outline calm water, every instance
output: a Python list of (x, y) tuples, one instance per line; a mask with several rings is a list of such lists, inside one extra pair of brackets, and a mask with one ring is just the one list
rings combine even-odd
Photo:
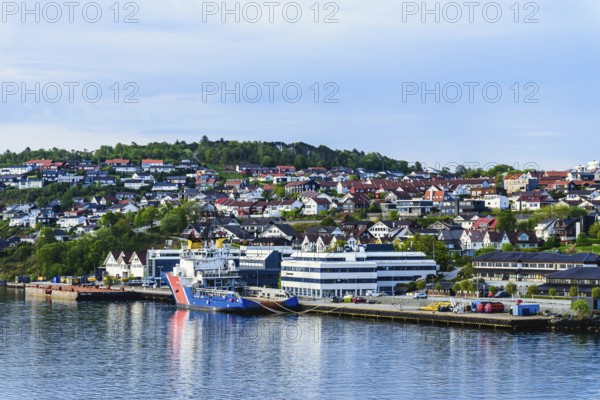
[(600, 338), (596, 336), (557, 334), (514, 334), (429, 327), (302, 315), (278, 317), (246, 317), (178, 310), (168, 305), (149, 303), (96, 303), (50, 302), (25, 299), (22, 291), (0, 288), (0, 399), (76, 399), (99, 398), (155, 399), (434, 399), (499, 399), (599, 399), (600, 395), (598, 373)]

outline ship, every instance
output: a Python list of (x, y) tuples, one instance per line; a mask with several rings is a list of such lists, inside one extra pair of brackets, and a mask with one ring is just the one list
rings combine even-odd
[(198, 249), (188, 248), (182, 250), (179, 264), (173, 268), (173, 272), (163, 272), (161, 276), (168, 286), (178, 307), (193, 309), (199, 309), (242, 314), (262, 314), (291, 312), (298, 308), (298, 298), (281, 289), (248, 286), (242, 281), (229, 248), (218, 242), (218, 245), (204, 246)]

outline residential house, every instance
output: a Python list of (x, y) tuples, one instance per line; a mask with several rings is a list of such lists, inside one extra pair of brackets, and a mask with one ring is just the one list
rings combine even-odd
[(143, 171), (148, 171), (152, 168), (151, 167), (161, 166), (165, 165), (163, 160), (153, 159), (143, 159), (141, 163), (141, 167)]
[(178, 191), (179, 189), (179, 185), (175, 183), (161, 182), (155, 182), (151, 190), (155, 192), (163, 192)]
[(138, 278), (143, 278), (148, 276), (146, 269), (146, 251), (134, 252), (127, 251), (127, 252), (122, 251), (120, 252), (110, 251), (103, 264), (106, 275), (117, 279)]
[(385, 238), (393, 235), (393, 233), (398, 231), (406, 226), (401, 224), (397, 221), (378, 221), (368, 229), (372, 236), (376, 238)]
[(462, 249), (461, 238), (463, 234), (464, 230), (462, 229), (452, 229), (450, 230), (441, 230), (438, 235), (437, 240), (443, 243), (450, 253), (462, 256), (463, 251)]
[(311, 198), (307, 200), (304, 204), (303, 215), (320, 215), (322, 211), (323, 213), (329, 210), (331, 206), (331, 201), (326, 198), (320, 198), (314, 197), (316, 198)]
[(449, 201), (445, 201), (438, 205), (442, 214), (455, 215), (475, 213), (479, 213), (483, 212), (487, 210), (484, 200), (472, 199), (465, 199), (457, 198)]
[(417, 199), (410, 200), (399, 200), (397, 203), (397, 207), (396, 209), (400, 217), (420, 217), (431, 212), (433, 207), (433, 202), (425, 200)]
[(302, 208), (302, 202), (298, 200), (274, 200), (267, 203), (263, 212), (263, 217), (273, 217), (277, 218), (281, 217), (283, 212), (291, 212), (298, 209)]
[(266, 229), (258, 235), (258, 238), (266, 238), (270, 239), (275, 238), (283, 238), (287, 241), (292, 242), (296, 237), (297, 233), (290, 225), (284, 224), (272, 224)]
[(485, 203), (485, 207), (489, 209), (498, 209), (502, 210), (509, 209), (510, 205), (508, 197), (504, 195), (496, 194), (489, 194), (482, 197)]
[(300, 193), (307, 191), (319, 191), (320, 187), (319, 183), (311, 179), (306, 180), (296, 181), (289, 183), (284, 186), (286, 195), (289, 196), (293, 194)]
[(494, 217), (486, 217), (482, 218), (478, 218), (473, 224), (472, 229), (476, 230), (495, 231), (498, 220)]
[(519, 192), (525, 192), (533, 190), (538, 187), (538, 179), (529, 172), (525, 173), (508, 174), (504, 178), (504, 187), (509, 194)]
[(518, 249), (530, 249), (539, 247), (539, 240), (534, 232), (508, 232), (505, 234), (508, 239), (511, 245)]
[(345, 213), (352, 213), (363, 210), (366, 211), (369, 207), (371, 203), (371, 199), (367, 195), (363, 193), (358, 193), (354, 194), (349, 194), (344, 197), (341, 201), (342, 211)]
[(486, 232), (479, 230), (464, 230), (462, 234), (460, 240), (461, 246), (464, 255), (473, 256), (474, 252), (480, 249), (484, 248), (484, 239)]
[(86, 217), (82, 216), (74, 217), (64, 216), (60, 218), (59, 218), (56, 224), (60, 227), (67, 230), (78, 226), (84, 225), (88, 222), (87, 221)]
[(454, 197), (440, 186), (432, 185), (424, 192), (423, 199), (428, 201), (432, 201), (435, 207), (441, 207), (442, 203), (447, 202), (454, 200)]
[(474, 214), (475, 215), (460, 215), (456, 216), (453, 220), (454, 223), (462, 227), (462, 229), (463, 229), (467, 230), (472, 229), (474, 223), (480, 218), (478, 215)]

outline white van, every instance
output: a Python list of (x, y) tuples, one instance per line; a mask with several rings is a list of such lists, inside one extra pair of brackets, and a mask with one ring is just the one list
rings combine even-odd
[(384, 295), (382, 293), (375, 290), (367, 290), (366, 293), (367, 296), (372, 297), (379, 297)]

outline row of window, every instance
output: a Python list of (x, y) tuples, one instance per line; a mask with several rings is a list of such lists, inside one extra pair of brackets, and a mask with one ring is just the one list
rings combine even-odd
[(310, 278), (288, 277), (282, 277), (282, 283), (287, 282), (299, 282), (303, 283), (324, 284), (347, 284), (370, 283), (376, 283), (378, 279), (318, 279)]
[(313, 273), (353, 273), (366, 272), (369, 273), (378, 271), (376, 268), (318, 268), (296, 267), (290, 267), (286, 266), (282, 267), (282, 271), (306, 272)]

